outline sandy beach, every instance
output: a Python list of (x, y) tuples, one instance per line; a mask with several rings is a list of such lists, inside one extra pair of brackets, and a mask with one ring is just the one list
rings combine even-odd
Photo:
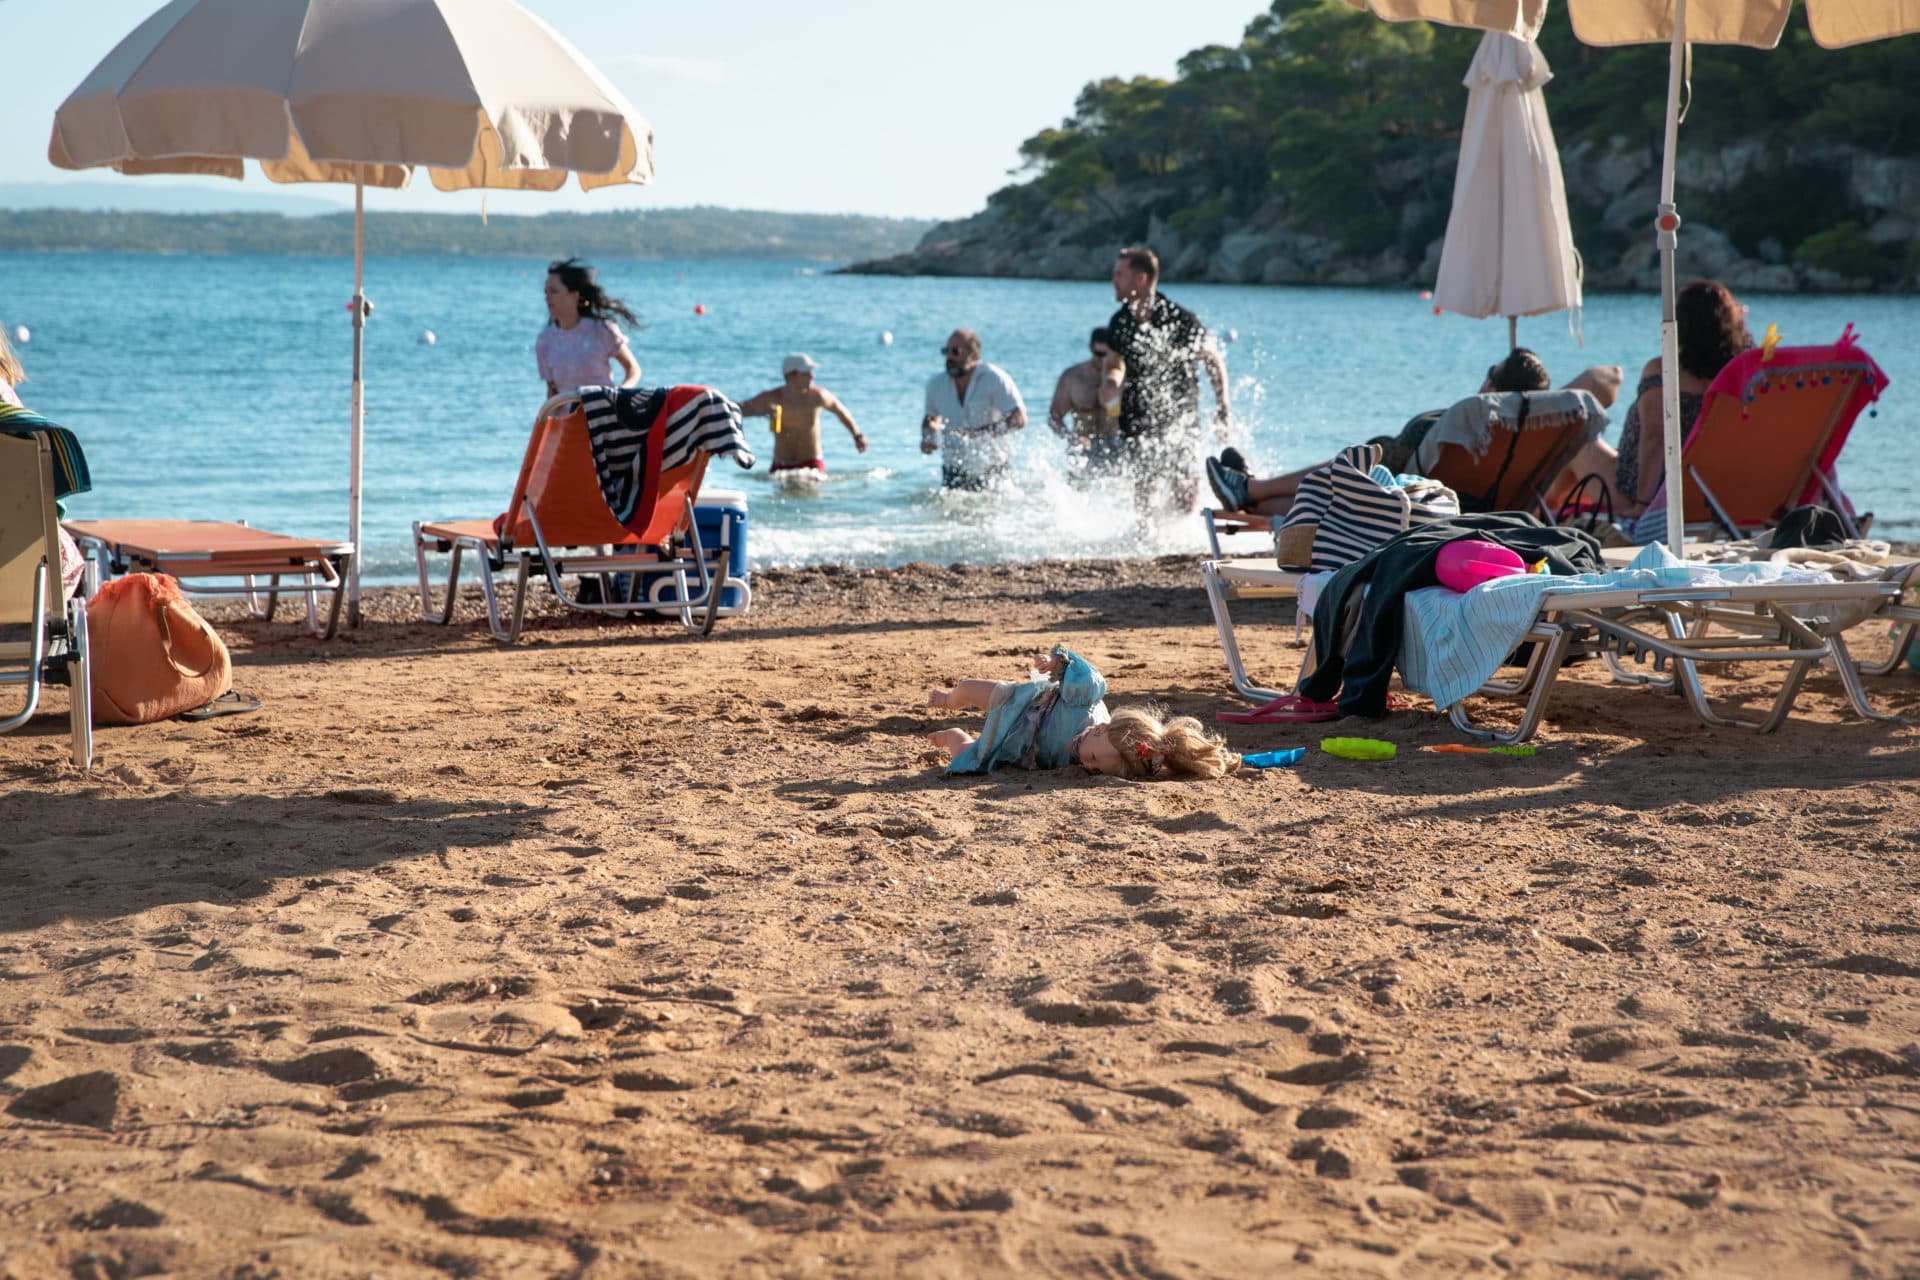
[[(541, 616), (516, 648), (495, 645), (470, 602), (451, 630), (417, 623), (407, 593), (376, 592), (369, 624), (330, 643), (213, 610), (258, 714), (101, 731), (91, 777), (65, 763), (64, 697), (0, 749), (0, 1276), (442, 1277), (913, 1276), (1900, 1276), (1920, 1273), (1920, 729), (1853, 719), (1834, 677), (1817, 673), (1778, 735), (1707, 731), (1673, 698), (1607, 685), (1596, 663), (1571, 671), (1530, 760), (1414, 751), (1460, 738), (1428, 709), (1377, 722), (1230, 729), (1244, 751), (1363, 731), (1401, 744), (1390, 764), (1331, 760), (1208, 782), (1133, 783), (1066, 772), (947, 779), (919, 734), (948, 721), (921, 708), (926, 689), (968, 676), (1017, 677), (1033, 649), (1064, 640), (1104, 669), (1115, 705), (1152, 698), (1207, 719), (1232, 702), (1192, 558), (1148, 562), (760, 573), (753, 613), (698, 641), (676, 627)], [(1276, 621), (1245, 636), (1254, 665), (1291, 672), (1300, 656)], [(1870, 680), (1881, 707), (1920, 717), (1920, 678)], [(1884, 628), (1860, 631), (1858, 653), (1884, 653)], [(1764, 682), (1716, 683), (1757, 701)]]

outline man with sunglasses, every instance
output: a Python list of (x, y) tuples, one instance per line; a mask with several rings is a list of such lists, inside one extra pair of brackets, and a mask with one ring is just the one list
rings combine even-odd
[(1199, 381), (1196, 366), (1204, 366), (1214, 394), (1216, 427), (1224, 440), (1230, 414), (1225, 359), (1195, 314), (1157, 292), (1159, 261), (1150, 249), (1135, 247), (1121, 250), (1111, 278), (1120, 306), (1108, 323), (1113, 349), (1124, 362), (1127, 372), (1121, 400), (1120, 430), (1133, 454), (1139, 506), (1148, 507), (1162, 478), (1171, 484), (1171, 506), (1181, 512), (1192, 508), (1197, 497), (1200, 429)]
[(1089, 347), (1091, 358), (1067, 368), (1059, 378), (1049, 411), (1049, 424), (1055, 433), (1068, 441), (1077, 460), (1082, 460), (1091, 468), (1106, 469), (1120, 462), (1124, 440), (1119, 431), (1120, 398), (1124, 383), (1124, 365), (1112, 347), (1109, 331), (1103, 327), (1092, 330)]
[(1008, 435), (1027, 426), (1026, 408), (1017, 387), (1003, 370), (981, 359), (981, 338), (971, 330), (956, 328), (942, 348), (945, 369), (927, 384), (922, 431), (922, 453), (942, 452), (942, 484), (949, 489), (982, 490), (1003, 478), (1012, 457)]

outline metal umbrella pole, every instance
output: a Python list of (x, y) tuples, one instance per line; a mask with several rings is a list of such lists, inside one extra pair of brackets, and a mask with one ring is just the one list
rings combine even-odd
[(363, 291), (364, 165), (355, 164), (354, 293), (349, 307), (353, 332), (353, 346), (350, 412), (349, 540), (353, 549), (350, 562), (347, 588), (349, 625), (357, 627), (361, 623), (360, 580), (362, 537), (362, 487), (364, 412), (363, 351), (365, 321), (369, 309)]
[(1667, 544), (1676, 557), (1683, 555), (1685, 486), (1681, 460), (1683, 431), (1680, 419), (1679, 354), (1677, 334), (1675, 260), (1680, 219), (1675, 204), (1675, 169), (1680, 103), (1686, 60), (1686, 0), (1674, 0), (1660, 201), (1656, 223), (1662, 290), (1661, 355), (1664, 453), (1664, 482), (1667, 498)]

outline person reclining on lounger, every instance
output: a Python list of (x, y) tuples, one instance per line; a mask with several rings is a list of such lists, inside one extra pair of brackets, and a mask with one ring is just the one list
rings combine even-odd
[[(26, 380), (26, 375), (5, 336), (4, 330), (0, 330), (0, 429), (23, 435), (42, 429), (50, 429), (56, 425), (23, 406), (15, 387)], [(59, 545), (62, 599), (71, 597), (80, 585), (85, 573), (85, 560), (78, 546), (63, 525), (57, 528)]]
[[(1325, 462), (1271, 477), (1254, 477), (1237, 450), (1229, 449), (1205, 463), (1209, 481), (1224, 510), (1270, 516), (1284, 515), (1290, 508), (1302, 479)], [(1552, 381), (1538, 356), (1526, 348), (1514, 348), (1504, 361), (1490, 367), (1479, 393), (1532, 393), (1548, 390)], [(1416, 415), (1396, 436), (1379, 436), (1368, 442), (1382, 446), (1382, 464), (1396, 473), (1410, 470), (1421, 443), (1445, 411), (1437, 410)], [(1610, 477), (1616, 470), (1616, 455), (1610, 447), (1597, 439), (1582, 447), (1547, 492), (1549, 503), (1558, 503), (1580, 477), (1596, 471)], [(1615, 401), (1624, 375), (1620, 365), (1602, 365), (1589, 368), (1565, 385), (1567, 390), (1586, 390), (1604, 409)]]

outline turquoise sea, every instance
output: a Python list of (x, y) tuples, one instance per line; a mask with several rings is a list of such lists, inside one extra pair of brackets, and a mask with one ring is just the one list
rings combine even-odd
[[(1069, 484), (1060, 443), (1043, 425), (1054, 382), (1115, 306), (1106, 284), (837, 276), (804, 263), (600, 261), (601, 283), (633, 305), (646, 327), (632, 336), (646, 383), (705, 382), (739, 398), (777, 384), (781, 356), (800, 349), (821, 362), (819, 380), (849, 406), (873, 442), (863, 457), (836, 421), (822, 427), (832, 478), (812, 493), (777, 488), (767, 479), (765, 420), (748, 424), (762, 463), (752, 474), (719, 463), (708, 483), (749, 495), (751, 553), (756, 566), (841, 562), (857, 565), (1153, 555), (1201, 549), (1201, 524), (1191, 515), (1142, 525), (1125, 494)], [(27, 327), (25, 402), (81, 434), (96, 487), (70, 504), (74, 517), (221, 516), (306, 535), (345, 536), (352, 262), (276, 257), (0, 254), (0, 324)], [(369, 584), (411, 581), (410, 520), (491, 515), (505, 505), (542, 390), (532, 348), (543, 321), (543, 261), (445, 258), (370, 258), (364, 572)], [(1415, 291), (1169, 285), (1165, 291), (1226, 335), (1238, 442), (1262, 472), (1304, 464), (1471, 391), (1505, 346), (1505, 323), (1435, 315)], [(1892, 380), (1875, 417), (1861, 419), (1841, 460), (1842, 481), (1884, 537), (1920, 540), (1920, 299), (1910, 297), (1749, 295), (1754, 331), (1776, 322), (1787, 342), (1832, 340), (1851, 321)], [(1011, 373), (1030, 405), (1017, 489), (950, 496), (939, 491), (937, 461), (917, 452), (921, 397), (947, 332), (960, 325), (982, 333), (986, 358)], [(1637, 366), (1658, 352), (1657, 298), (1608, 295), (1589, 298), (1578, 347), (1565, 315), (1521, 321), (1521, 338), (1562, 378), (1593, 362)]]

